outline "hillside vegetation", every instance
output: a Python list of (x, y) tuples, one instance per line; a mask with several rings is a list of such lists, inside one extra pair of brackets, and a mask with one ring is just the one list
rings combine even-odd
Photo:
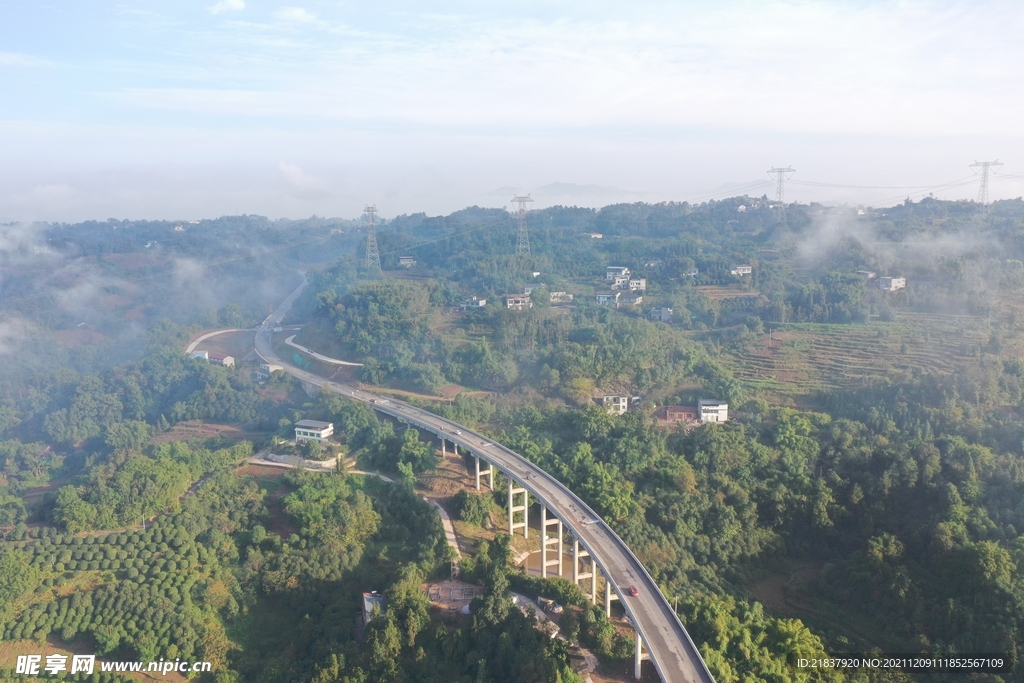
[[(433, 443), (413, 429), (402, 430), (341, 395), (308, 393), (284, 372), (259, 385), (250, 362), (222, 368), (183, 355), (197, 327), (246, 326), (262, 319), (284, 294), (252, 285), (267, 276), (298, 284), (292, 257), (268, 264), (234, 251), (241, 285), (216, 302), (181, 296), (165, 308), (150, 281), (128, 282), (126, 264), (149, 263), (148, 230), (168, 230), (190, 258), (257, 233), (279, 248), (331, 261), (307, 272), (311, 282), (287, 322), (305, 325), (274, 336), (291, 363), (398, 394), (498, 439), (555, 475), (601, 513), (650, 569), (719, 681), (924, 681), (923, 675), (797, 671), (790, 658), (863, 651), (941, 653), (1000, 652), (1019, 660), (1024, 639), (1024, 310), (1024, 202), (911, 202), (881, 210), (790, 205), (785, 223), (763, 198), (739, 197), (723, 202), (549, 209), (530, 213), (532, 256), (514, 256), (514, 227), (507, 212), (473, 208), (444, 217), (400, 216), (380, 226), (383, 275), (365, 271), (355, 253), (325, 256), (301, 250), (299, 235), (349, 251), (359, 237), (359, 224), (315, 220), (288, 227), (252, 217), (215, 224), (206, 238), (168, 224), (46, 226), (61, 254), (109, 252), (119, 284), (107, 293), (149, 302), (145, 317), (125, 317), (122, 299), (70, 355), (22, 338), (0, 350), (18, 371), (0, 375), (0, 636), (14, 646), (91, 648), (109, 659), (196, 658), (218, 663), (208, 680), (349, 683), (379, 681), (575, 682), (565, 642), (547, 638), (506, 599), (508, 587), (557, 598), (568, 607), (566, 628), (608, 663), (629, 661), (631, 642), (566, 583), (517, 574), (508, 535), (485, 528), (504, 497), (468, 491), (447, 502), (462, 528), (488, 535), (462, 561), (463, 576), (483, 592), (470, 615), (446, 616), (431, 608), (422, 587), (452, 569), (439, 518), (417, 490), (439, 467)], [(302, 418), (334, 421), (340, 451), (396, 480), (391, 484), (342, 472), (275, 475), (245, 461), (254, 450), (287, 437)], [(4, 280), (3, 316), (43, 336), (78, 329), (71, 305), (50, 313), (27, 303), (41, 262)], [(731, 418), (725, 425), (668, 425), (654, 419), (658, 408), (703, 398), (728, 400)], [(607, 289), (606, 266), (624, 266), (647, 281), (641, 306), (600, 306), (593, 296)], [(352, 621), (365, 590), (384, 591), (390, 608), (363, 631)], [(290, 334), (309, 349), (364, 365), (341, 370), (282, 344)], [(214, 421), (236, 436), (180, 439), (196, 420)], [(624, 415), (609, 415), (600, 404), (605, 394), (639, 397)], [(500, 297), (534, 286), (532, 309), (507, 310)], [(907, 287), (887, 292), (858, 270), (907, 279)], [(108, 343), (123, 334), (136, 335), (130, 351), (112, 357)], [(1024, 681), (1020, 666), (1013, 674), (976, 676), (976, 681)], [(651, 320), (650, 308), (672, 308), (671, 321)], [(471, 296), (488, 299), (484, 307), (459, 310)], [(400, 270), (396, 258), (409, 253), (419, 264)], [(929, 682), (964, 679), (929, 673)]]

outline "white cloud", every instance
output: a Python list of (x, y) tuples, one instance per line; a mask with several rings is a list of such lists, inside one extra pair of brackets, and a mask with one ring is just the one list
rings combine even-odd
[(326, 192), (331, 184), (326, 180), (311, 174), (296, 165), (281, 161), (278, 167), (297, 195), (309, 198), (331, 196)]
[[(363, 28), (289, 5), (273, 14), (277, 22), (227, 27), (205, 37), (200, 66), (183, 61), (182, 77), (117, 92), (115, 97), (146, 107), (252, 117), (264, 116), (456, 129), (537, 131), (646, 128), (652, 135), (705, 127), (796, 133), (883, 135), (959, 135), (977, 132), (982, 111), (986, 132), (1015, 134), (1020, 129), (1014, 113), (1024, 108), (1016, 65), (1024, 54), (1011, 31), (986, 20), (971, 8), (953, 3), (942, 12), (913, 3), (877, 2), (864, 5), (771, 2), (762, 4), (726, 3), (698, 11), (644, 7), (626, 19), (596, 14), (510, 22), (498, 15), (443, 15), (407, 13), (394, 22)], [(326, 34), (296, 39), (290, 24), (315, 22)]]
[(316, 20), (316, 16), (302, 8), (296, 7), (285, 7), (275, 13), (275, 15), (278, 19), (298, 23), (310, 23)]
[[(386, 202), (397, 211), (447, 211), (482, 200), (480, 194), (507, 184), (529, 189), (555, 182), (618, 187), (659, 199), (684, 199), (713, 194), (723, 182), (762, 177), (772, 165), (794, 165), (798, 179), (856, 185), (924, 185), (961, 177), (972, 160), (1002, 158), (1010, 175), (1024, 164), (1024, 136), (1016, 114), (1024, 109), (1020, 77), (1024, 56), (1024, 16), (1010, 0), (863, 0), (855, 2), (721, 0), (715, 3), (676, 3), (660, 0), (629, 4), (554, 0), (525, 13), (514, 3), (447, 3), (443, 11), (406, 0), (352, 3), (281, 0), (266, 7), (249, 4), (241, 21), (191, 22), (170, 12), (164, 23), (127, 17), (131, 30), (99, 35), (104, 52), (82, 55), (83, 68), (68, 77), (60, 68), (39, 70), (40, 78), (12, 84), (0, 133), (8, 169), (0, 167), (0, 220), (179, 215), (183, 206), (195, 217), (229, 213), (358, 215), (364, 201)], [(793, 199), (884, 201), (900, 192), (793, 188)], [(35, 43), (7, 47), (51, 56), (59, 66), (72, 63), (72, 53), (41, 29)], [(993, 181), (993, 193), (1003, 197), (1020, 195), (1024, 179)], [(244, 8), (241, 0), (206, 0), (216, 14)], [(973, 197), (974, 185), (943, 192), (944, 197)], [(22, 63), (24, 56), (0, 57), (0, 63)]]
[(10, 355), (16, 352), (19, 346), (35, 333), (35, 329), (32, 324), (20, 318), (14, 318), (7, 320), (0, 320), (0, 356)]
[(208, 12), (215, 15), (231, 11), (240, 11), (245, 9), (245, 4), (244, 0), (221, 0), (208, 8)]
[(16, 66), (29, 67), (46, 66), (51, 64), (50, 62), (28, 54), (18, 53), (0, 52), (0, 66)]

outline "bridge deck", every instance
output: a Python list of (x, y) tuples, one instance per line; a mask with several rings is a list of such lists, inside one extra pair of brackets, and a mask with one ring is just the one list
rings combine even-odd
[[(371, 402), (375, 409), (453, 442), (493, 465), (528, 491), (561, 521), (595, 559), (616, 592), (630, 620), (640, 634), (662, 680), (666, 683), (713, 683), (713, 678), (681, 622), (653, 579), (628, 547), (591, 508), (556, 479), (520, 455), (476, 432), (451, 421), (400, 401), (384, 399), (351, 386), (340, 384), (292, 366), (278, 358), (270, 343), (271, 330), (282, 318), (305, 285), (305, 281), (256, 332), (256, 351), (267, 362), (277, 363), (299, 379), (360, 401)], [(630, 596), (627, 588), (634, 584), (640, 592), (637, 596)]]

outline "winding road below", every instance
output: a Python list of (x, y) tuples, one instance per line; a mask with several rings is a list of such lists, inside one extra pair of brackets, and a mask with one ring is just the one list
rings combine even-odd
[[(298, 379), (352, 399), (369, 403), (378, 411), (452, 442), (497, 468), (508, 478), (524, 488), (566, 526), (569, 532), (592, 556), (618, 596), (626, 613), (642, 640), (662, 680), (666, 683), (714, 683), (713, 678), (695, 645), (673, 609), (643, 565), (622, 540), (587, 504), (551, 475), (513, 451), (477, 432), (427, 411), (397, 400), (384, 398), (348, 385), (335, 382), (296, 367), (278, 356), (271, 343), (274, 325), (278, 325), (309, 281), (304, 278), (303, 282), (257, 330), (255, 336), (255, 349), (265, 362), (278, 364)], [(638, 595), (630, 595), (629, 586), (637, 586)]]

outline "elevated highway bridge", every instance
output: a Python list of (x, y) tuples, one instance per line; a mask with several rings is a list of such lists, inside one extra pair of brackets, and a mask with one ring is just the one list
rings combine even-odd
[(619, 600), (636, 631), (634, 674), (639, 679), (642, 659), (650, 659), (664, 683), (713, 683), (713, 679), (697, 648), (673, 609), (643, 565), (617, 534), (583, 501), (556, 479), (520, 455), (483, 435), (449, 420), (401, 401), (384, 398), (350, 385), (331, 381), (280, 359), (272, 347), (271, 337), (274, 326), (278, 325), (306, 284), (305, 280), (255, 332), (255, 350), (266, 362), (279, 364), (289, 373), (302, 381), (371, 405), (378, 411), (435, 435), (445, 449), (450, 442), (476, 458), (475, 478), (479, 489), (483, 478), (493, 489), (495, 468), (504, 475), (508, 485), (509, 533), (529, 534), (528, 516), (530, 495), (541, 505), (541, 570), (543, 575), (563, 575), (563, 545), (572, 537), (572, 578), (578, 585), (581, 581), (592, 602), (597, 602), (597, 574), (605, 578), (604, 605), (608, 613), (612, 599)]

